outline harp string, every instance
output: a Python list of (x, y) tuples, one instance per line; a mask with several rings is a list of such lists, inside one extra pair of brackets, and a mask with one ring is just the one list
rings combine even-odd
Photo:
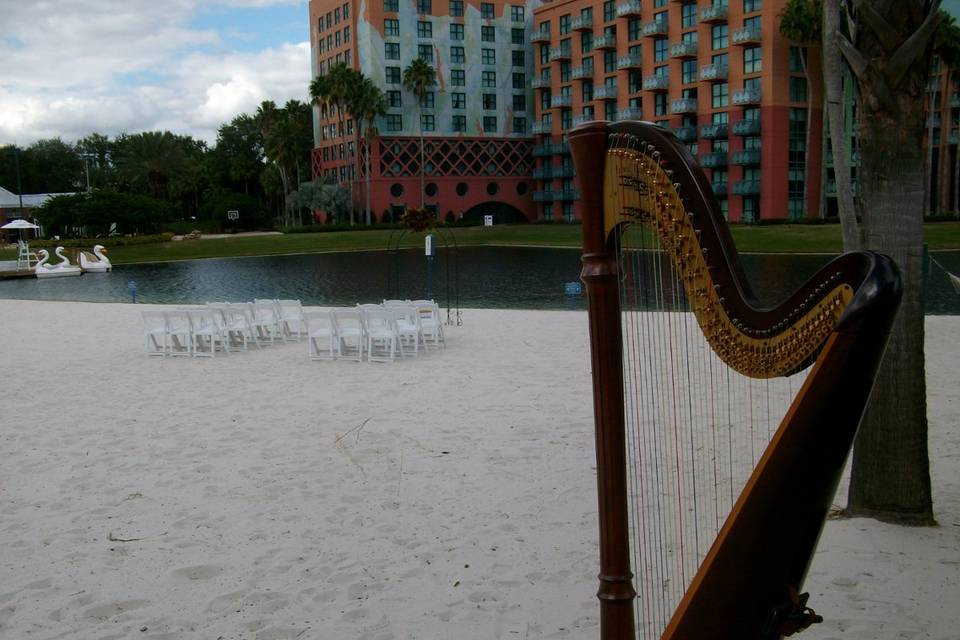
[[(798, 376), (757, 383), (731, 369), (714, 353), (699, 327), (681, 278), (655, 227), (637, 223), (614, 227), (623, 336), (624, 413), (627, 441), (630, 543), (636, 587), (636, 626), (638, 638), (658, 640), (727, 516), (745, 482), (796, 391)], [(605, 192), (606, 206), (621, 212), (638, 206), (648, 222), (665, 207), (674, 215), (687, 215), (680, 196), (664, 178), (658, 153), (650, 147), (625, 137), (612, 140), (611, 153), (621, 154), (619, 169), (626, 176), (615, 190)], [(645, 189), (637, 183), (656, 186)]]

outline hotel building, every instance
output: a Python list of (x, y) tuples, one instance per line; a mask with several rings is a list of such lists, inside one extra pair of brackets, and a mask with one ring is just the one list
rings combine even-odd
[[(712, 3), (658, 0), (554, 0), (534, 10), (535, 27), (531, 39), (535, 69), (535, 120), (531, 130), (538, 138), (534, 148), (536, 189), (533, 196), (539, 208), (539, 218), (569, 220), (578, 217), (576, 181), (564, 135), (574, 126), (592, 120), (649, 120), (670, 128), (701, 162), (728, 219), (754, 222), (764, 218), (796, 219), (807, 213), (815, 216), (820, 204), (821, 98), (805, 78), (804, 65), (812, 69), (820, 63), (814, 50), (803, 61), (800, 50), (780, 35), (778, 15), (787, 0), (716, 0)], [(813, 162), (807, 175), (806, 159), (809, 153)]]
[[(310, 10), (313, 74), (320, 75), (340, 61), (370, 77), (387, 94), (388, 114), (377, 122), (379, 137), (370, 145), (372, 204), (377, 219), (388, 213), (395, 217), (408, 206), (420, 207), (420, 133), (424, 136), (425, 205), (442, 218), (494, 214), (499, 221), (534, 218), (531, 142), (533, 61), (528, 43), (533, 17), (523, 0), (375, 0), (371, 3), (352, 0), (310, 0)], [(332, 175), (345, 182), (354, 172), (354, 123), (347, 117), (342, 129), (335, 111), (315, 107), (313, 175)], [(421, 103), (401, 85), (403, 70), (418, 56), (434, 67), (438, 78)], [(359, 152), (364, 159), (368, 146), (361, 140)]]

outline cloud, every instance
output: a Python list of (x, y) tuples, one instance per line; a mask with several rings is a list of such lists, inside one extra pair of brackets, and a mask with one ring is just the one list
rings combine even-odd
[[(165, 129), (214, 142), (217, 127), (241, 113), (254, 111), (261, 101), (269, 99), (281, 104), (290, 99), (306, 100), (310, 73), (309, 42), (280, 43), (255, 51), (234, 51), (228, 45), (228, 30), (191, 28), (191, 20), (212, 5), (198, 0), (80, 0), (72, 2), (0, 0), (0, 15), (4, 15), (5, 32), (0, 36), (0, 144), (16, 141), (20, 144), (55, 136), (74, 141), (94, 131), (107, 134)], [(216, 8), (261, 8), (275, 5), (300, 6), (303, 0), (221, 0)]]

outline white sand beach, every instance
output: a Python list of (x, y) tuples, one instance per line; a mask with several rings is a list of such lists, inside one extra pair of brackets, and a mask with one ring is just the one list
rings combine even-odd
[[(1, 301), (0, 355), (6, 371), (0, 437), (0, 638), (283, 639), (513, 639), (598, 637), (596, 507), (587, 320), (584, 312), (465, 310), (463, 327), (449, 328), (447, 351), (391, 364), (308, 361), (303, 342), (209, 360), (149, 358), (142, 351), (141, 305)], [(862, 519), (829, 521), (807, 582), (811, 605), (827, 621), (798, 636), (807, 639), (957, 639), (960, 627), (960, 317), (930, 317), (926, 328), (932, 471), (937, 528), (904, 528)]]

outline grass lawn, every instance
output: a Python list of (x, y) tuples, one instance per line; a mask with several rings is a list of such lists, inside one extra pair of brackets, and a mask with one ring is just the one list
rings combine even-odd
[[(182, 241), (112, 248), (109, 255), (113, 264), (122, 264), (205, 258), (386, 249), (392, 231), (374, 229), (362, 231), (254, 236)], [(738, 249), (744, 252), (792, 253), (837, 253), (841, 250), (840, 225), (816, 225), (733, 226), (733, 233)], [(581, 225), (508, 225), (449, 229), (459, 246), (512, 245), (579, 247), (581, 242)], [(931, 249), (960, 249), (960, 221), (925, 224), (925, 235)], [(423, 234), (406, 233), (401, 244), (405, 247), (423, 247)], [(16, 259), (14, 250), (0, 251), (0, 260)]]

